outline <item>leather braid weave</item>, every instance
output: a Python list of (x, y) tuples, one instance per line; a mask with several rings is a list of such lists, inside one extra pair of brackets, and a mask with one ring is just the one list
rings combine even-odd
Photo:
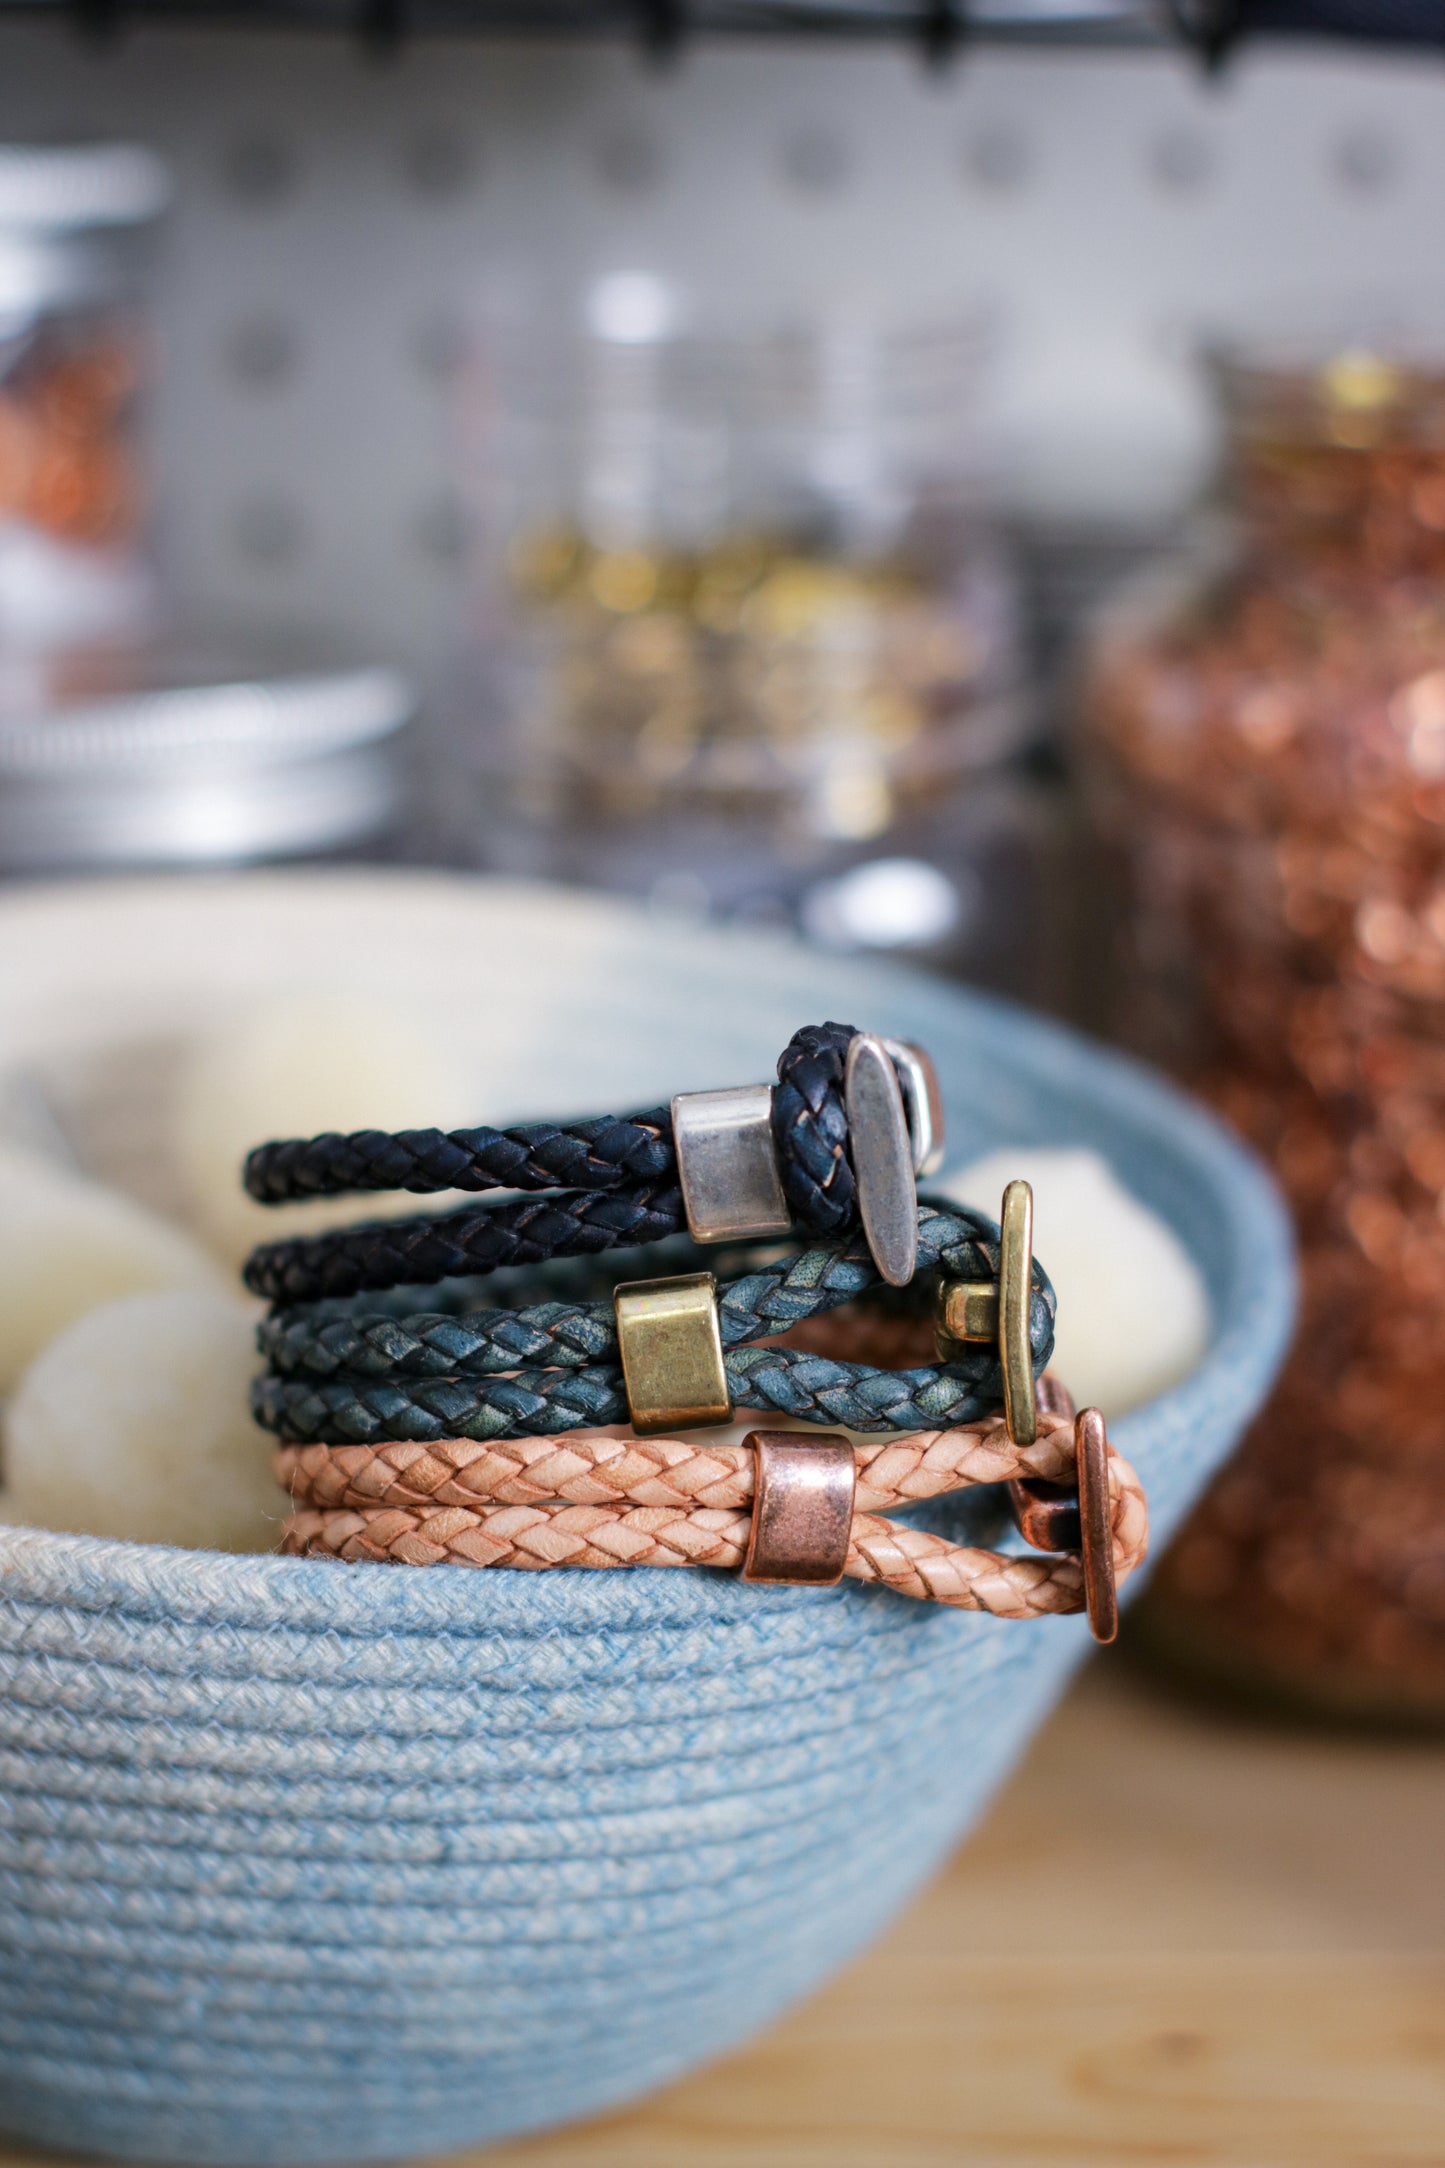
[[(345, 1443), (390, 1440), (430, 1442), (450, 1437), (489, 1439), (597, 1428), (626, 1420), (630, 1411), (619, 1369), (609, 1365), (568, 1370), (524, 1369), (500, 1378), (442, 1378), (399, 1383), (352, 1378), (298, 1381), (265, 1374), (253, 1385), (252, 1412), (261, 1427), (294, 1442)], [(723, 1360), (733, 1405), (802, 1423), (844, 1427), (864, 1433), (946, 1427), (976, 1420), (996, 1408), (1002, 1393), (997, 1361), (984, 1362), (971, 1374), (958, 1365), (939, 1364), (905, 1371), (882, 1371), (785, 1347), (728, 1349)]]
[(784, 1196), (799, 1223), (825, 1233), (852, 1227), (857, 1217), (856, 1183), (848, 1148), (848, 1124), (843, 1089), (848, 1044), (856, 1034), (853, 1026), (827, 1023), (805, 1027), (795, 1034), (778, 1062), (778, 1085), (773, 1095), (772, 1124)]
[[(449, 1440), (433, 1445), (400, 1442), (357, 1446), (283, 1445), (274, 1454), (275, 1479), (296, 1505), (319, 1509), (558, 1503), (741, 1510), (751, 1508), (755, 1483), (755, 1453), (743, 1443), (702, 1444), (677, 1439), (639, 1438), (622, 1428), (610, 1433), (486, 1442)], [(994, 1416), (958, 1428), (855, 1443), (856, 1510), (870, 1512), (924, 1501), (961, 1487), (1000, 1483), (1016, 1477), (1062, 1482), (1073, 1478), (1073, 1424), (1062, 1417), (1041, 1416), (1036, 1442), (1027, 1448), (1014, 1444), (1001, 1417)]]
[[(601, 1427), (628, 1419), (628, 1403), (606, 1305), (541, 1305), (513, 1314), (520, 1323), (509, 1337), (503, 1312), (485, 1311), (458, 1318), (426, 1314), (419, 1319), (327, 1317), (316, 1331), (305, 1318), (282, 1315), (262, 1327), (262, 1349), (283, 1359), (253, 1387), (253, 1411), (259, 1424), (291, 1442), (344, 1444), (540, 1435)], [(841, 1426), (861, 1432), (929, 1430), (966, 1424), (997, 1409), (1003, 1391), (997, 1354), (987, 1347), (959, 1350), (956, 1361), (892, 1370), (807, 1349), (757, 1343), (878, 1286), (878, 1274), (860, 1238), (818, 1245), (786, 1263), (741, 1276), (721, 1296), (725, 1368), (733, 1404), (799, 1422)], [(919, 1263), (973, 1278), (997, 1275), (997, 1231), (979, 1213), (919, 1207)], [(1029, 1329), (1037, 1368), (1046, 1364), (1052, 1346), (1055, 1300), (1046, 1277), (1036, 1265)], [(546, 1350), (541, 1364), (519, 1360), (519, 1351), (540, 1339)], [(614, 1360), (590, 1360), (590, 1348), (606, 1345)], [(442, 1372), (432, 1366), (456, 1354), (464, 1361)], [(385, 1227), (365, 1231), (382, 1239)]]
[(427, 1128), (392, 1133), (370, 1130), (272, 1142), (252, 1150), (242, 1175), (246, 1189), (258, 1202), (273, 1203), (352, 1192), (401, 1190), (411, 1192), (572, 1189), (600, 1191), (666, 1179), (676, 1172), (669, 1109), (658, 1108), (626, 1117), (606, 1116), (563, 1124), (540, 1122), (499, 1129), (487, 1126), (449, 1131)]
[(458, 1315), (425, 1312), (405, 1317), (362, 1313), (316, 1317), (310, 1305), (270, 1315), (258, 1328), (257, 1345), (276, 1374), (294, 1377), (414, 1377), (503, 1375), (537, 1363), (568, 1369), (619, 1358), (613, 1311), (600, 1303), (547, 1302), (516, 1311), (488, 1307)]
[[(669, 1109), (657, 1108), (632, 1116), (461, 1130), (363, 1131), (265, 1143), (247, 1157), (244, 1180), (251, 1194), (267, 1204), (352, 1190), (547, 1189), (563, 1192), (547, 1204), (504, 1206), (367, 1226), (260, 1246), (248, 1261), (244, 1278), (252, 1291), (276, 1302), (299, 1302), (471, 1274), (680, 1233), (686, 1228)], [(801, 1029), (782, 1053), (772, 1105), (772, 1126), (784, 1196), (801, 1226), (825, 1234), (851, 1230), (858, 1220), (843, 1084), (851, 1026), (827, 1024)]]
[[(663, 1182), (677, 1172), (669, 1107), (629, 1115), (444, 1131), (429, 1127), (394, 1133), (367, 1130), (269, 1142), (252, 1150), (244, 1164), (243, 1181), (251, 1197), (268, 1204), (353, 1192), (515, 1189), (609, 1191), (631, 1184)], [(804, 1226), (831, 1233), (852, 1223), (857, 1211), (843, 1097), (844, 1064), (854, 1027), (829, 1023), (800, 1029), (780, 1057), (772, 1123), (786, 1195)]]
[(675, 1185), (666, 1182), (621, 1192), (574, 1193), (550, 1199), (387, 1222), (374, 1222), (313, 1237), (298, 1237), (258, 1247), (249, 1257), (243, 1276), (250, 1291), (276, 1303), (293, 1303), (484, 1274), (507, 1266), (536, 1264), (556, 1256), (595, 1254), (611, 1248), (642, 1245), (679, 1233), (685, 1225), (681, 1195)]
[[(383, 1313), (315, 1311), (303, 1306), (272, 1315), (259, 1328), (258, 1345), (276, 1374), (299, 1377), (483, 1377), (510, 1373), (530, 1365), (574, 1369), (619, 1359), (612, 1302), (544, 1302), (515, 1310), (488, 1307), (457, 1314), (422, 1312), (405, 1318)], [(787, 1331), (876, 1287), (877, 1275), (861, 1237), (840, 1247), (813, 1250), (739, 1277), (719, 1292), (719, 1321), (725, 1349)], [(945, 1270), (960, 1278), (982, 1280), (996, 1276), (998, 1255), (991, 1222), (961, 1206), (945, 1212), (927, 1203), (919, 1207), (919, 1267)]]
[[(284, 1524), (281, 1547), (286, 1553), (356, 1562), (396, 1562), (415, 1566), (445, 1564), (536, 1570), (558, 1567), (701, 1566), (737, 1570), (745, 1557), (751, 1526), (751, 1512), (727, 1507), (553, 1503), (299, 1510)], [(918, 1599), (1015, 1619), (1076, 1612), (1084, 1608), (1082, 1569), (1076, 1557), (1050, 1554), (1010, 1555), (969, 1547), (865, 1511), (855, 1511), (844, 1575)], [(1147, 1514), (1141, 1485), (1132, 1467), (1111, 1449), (1108, 1469), (1115, 1576), (1121, 1580), (1141, 1561), (1147, 1546)]]

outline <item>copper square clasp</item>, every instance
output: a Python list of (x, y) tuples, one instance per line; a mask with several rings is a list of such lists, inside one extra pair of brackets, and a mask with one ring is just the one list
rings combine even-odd
[(856, 1459), (852, 1444), (845, 1439), (811, 1437), (804, 1433), (754, 1431), (743, 1442), (756, 1452), (756, 1469), (752, 1529), (742, 1573), (746, 1580), (796, 1585), (833, 1585), (841, 1579), (847, 1563), (856, 1488)]

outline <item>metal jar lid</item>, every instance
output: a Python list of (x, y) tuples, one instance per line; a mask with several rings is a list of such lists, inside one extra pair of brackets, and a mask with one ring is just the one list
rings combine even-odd
[(334, 852), (360, 844), (393, 826), (402, 808), (405, 779), (398, 741), (416, 706), (409, 681), (389, 668), (303, 669), (267, 677), (217, 669), (184, 684), (165, 683), (81, 701), (0, 709), (0, 871), (80, 870), (146, 865), (203, 865)]
[(166, 166), (153, 152), (137, 144), (35, 145), (0, 144), (0, 228), (36, 233), (48, 233), (141, 224), (157, 216), (169, 200), (170, 184)]
[(149, 224), (166, 206), (172, 189), (167, 167), (151, 150), (133, 144), (25, 145), (0, 143), (0, 337), (35, 314), (103, 301), (125, 286), (125, 268), (119, 253), (121, 238)]

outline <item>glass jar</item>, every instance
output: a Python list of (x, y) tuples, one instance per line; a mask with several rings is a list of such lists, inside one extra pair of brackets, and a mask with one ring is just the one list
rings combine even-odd
[(143, 310), (143, 231), (162, 208), (168, 191), (164, 169), (148, 150), (102, 144), (94, 147), (0, 147), (0, 708), (16, 683), (22, 703), (35, 696), (29, 660), (60, 645), (135, 634), (147, 618), (151, 586), (141, 544), (147, 498), (137, 432), (148, 357)]
[[(712, 916), (793, 925), (834, 946), (896, 947), (964, 969), (989, 959), (1025, 991), (1044, 933), (1026, 866), (1049, 849), (1050, 809), (1018, 762), (1033, 723), (1022, 691), (1016, 582), (980, 507), (973, 425), (982, 342), (975, 322), (911, 331), (820, 321), (795, 331), (700, 330), (683, 322), (677, 297), (650, 276), (604, 278), (586, 295), (583, 321), (535, 314), (522, 329), (491, 323), (470, 380), (471, 458), (484, 546), (472, 665), (456, 698), (445, 778), (461, 852), (499, 869), (626, 891)], [(1000, 860), (1019, 895), (1001, 899), (991, 860)]]
[(1289, 356), (1230, 357), (1217, 368), (1228, 432), (1223, 491), (1194, 561), (1128, 602), (1098, 634), (1088, 672), (1086, 762), (1097, 820), (1122, 876), (1120, 1031), (1143, 1051), (1166, 1059), (1272, 1161), (1295, 1211), (1302, 1249), (1303, 1311), (1296, 1349), (1276, 1398), (1159, 1571), (1143, 1620), (1154, 1640), (1196, 1671), (1323, 1708), (1434, 1722), (1445, 1716), (1445, 884), (1445, 367), (1355, 347), (1318, 362)]

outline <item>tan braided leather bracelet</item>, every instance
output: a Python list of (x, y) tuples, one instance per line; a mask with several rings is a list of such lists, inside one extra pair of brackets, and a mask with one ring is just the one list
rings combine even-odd
[[(276, 1479), (300, 1507), (347, 1508), (562, 1504), (751, 1510), (754, 1494), (754, 1454), (745, 1444), (636, 1436), (620, 1425), (609, 1430), (544, 1438), (336, 1446), (281, 1446), (273, 1456)], [(856, 1441), (856, 1509), (871, 1513), (932, 1498), (959, 1488), (1023, 1478), (1065, 1483), (1074, 1475), (1072, 1419), (1062, 1414), (1043, 1416), (1034, 1445), (1014, 1445), (1001, 1416), (943, 1431)]]
[[(277, 1478), (299, 1508), (283, 1527), (282, 1549), (292, 1555), (424, 1565), (448, 1563), (538, 1570), (563, 1565), (602, 1568), (626, 1565), (744, 1567), (753, 1533), (758, 1445), (696, 1443), (615, 1432), (503, 1441), (283, 1447), (275, 1454)], [(1064, 1395), (1055, 1387), (1032, 1445), (1015, 1445), (1002, 1419), (852, 1445), (856, 1482), (842, 1575), (950, 1606), (1016, 1619), (1080, 1611), (1085, 1605), (1084, 1565), (1072, 1554), (1012, 1555), (970, 1547), (882, 1517), (875, 1508), (916, 1502), (970, 1485), (1018, 1481), (1068, 1485), (1075, 1477), (1076, 1431)], [(1129, 1463), (1110, 1446), (1107, 1450), (1108, 1543), (1115, 1582), (1138, 1566), (1147, 1548), (1147, 1512), (1141, 1483)]]

